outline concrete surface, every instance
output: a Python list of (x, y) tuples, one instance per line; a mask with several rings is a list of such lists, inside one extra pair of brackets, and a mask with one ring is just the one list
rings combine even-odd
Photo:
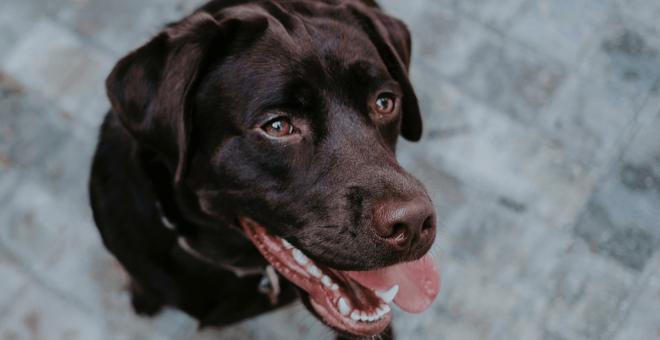
[[(414, 57), (411, 74), (425, 117), (425, 134), (420, 144), (401, 141), (398, 152), (401, 163), (425, 182), (434, 198), (442, 225), (433, 252), (444, 278), (441, 293), (429, 310), (416, 316), (395, 310), (394, 325), (400, 339), (605, 340), (660, 339), (660, 36), (660, 0), (382, 0), (383, 8), (407, 22), (413, 34)], [(196, 321), (171, 309), (152, 319), (139, 318), (132, 313), (122, 271), (102, 245), (92, 221), (86, 191), (89, 167), (101, 119), (108, 107), (102, 81), (118, 58), (146, 41), (161, 26), (182, 17), (204, 1), (198, 0), (0, 0), (0, 339), (330, 339), (333, 335), (299, 305), (222, 330), (196, 331)]]

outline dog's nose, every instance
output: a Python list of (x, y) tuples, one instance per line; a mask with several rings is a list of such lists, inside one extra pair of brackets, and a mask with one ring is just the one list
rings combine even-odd
[(397, 251), (404, 251), (409, 249), (413, 251), (418, 247), (428, 245), (428, 242), (434, 242), (428, 239), (435, 236), (436, 220), (436, 216), (433, 204), (428, 198), (420, 196), (410, 201), (384, 201), (377, 204), (372, 212), (372, 226), (375, 232), (381, 239), (385, 243)]

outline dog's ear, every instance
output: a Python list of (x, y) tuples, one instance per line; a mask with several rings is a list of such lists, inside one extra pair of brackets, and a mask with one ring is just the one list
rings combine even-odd
[(404, 94), (403, 103), (403, 113), (401, 129), (401, 135), (411, 141), (418, 141), (422, 134), (422, 119), (417, 98), (408, 77), (408, 72), (411, 56), (411, 41), (410, 34), (404, 23), (399, 20), (385, 14), (377, 8), (355, 5), (349, 5), (348, 7), (359, 22), (362, 28), (375, 46), (381, 58), (387, 67), (390, 74), (401, 86)]
[(190, 112), (193, 108), (193, 94), (206, 70), (221, 57), (239, 30), (246, 35), (245, 41), (255, 38), (265, 31), (268, 25), (267, 17), (240, 18), (224, 18), (219, 21), (206, 12), (199, 12), (179, 22), (166, 27), (148, 43), (129, 54), (118, 62), (105, 82), (113, 113), (122, 125), (137, 142), (162, 155), (169, 160), (175, 187), (184, 175), (191, 126)]

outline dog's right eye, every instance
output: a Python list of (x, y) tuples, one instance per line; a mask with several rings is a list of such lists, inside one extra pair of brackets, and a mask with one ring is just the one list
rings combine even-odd
[(276, 137), (282, 137), (293, 133), (294, 131), (293, 126), (286, 120), (281, 118), (269, 122), (264, 125), (263, 129), (269, 134)]

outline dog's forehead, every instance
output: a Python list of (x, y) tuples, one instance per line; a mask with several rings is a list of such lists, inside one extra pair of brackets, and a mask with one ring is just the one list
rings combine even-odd
[(250, 113), (255, 113), (264, 107), (281, 105), (283, 99), (291, 99), (291, 93), (296, 92), (303, 101), (326, 91), (350, 91), (344, 84), (362, 83), (366, 87), (371, 80), (382, 82), (392, 80), (374, 45), (360, 28), (332, 19), (321, 17), (296, 17), (296, 26), (287, 28), (274, 17), (269, 17), (269, 25), (266, 32), (257, 40), (248, 46), (235, 49), (222, 61), (216, 71), (215, 82), (222, 92), (229, 93), (232, 98), (251, 98), (247, 101), (235, 104), (243, 106), (233, 108), (243, 113), (241, 119), (249, 119)]

